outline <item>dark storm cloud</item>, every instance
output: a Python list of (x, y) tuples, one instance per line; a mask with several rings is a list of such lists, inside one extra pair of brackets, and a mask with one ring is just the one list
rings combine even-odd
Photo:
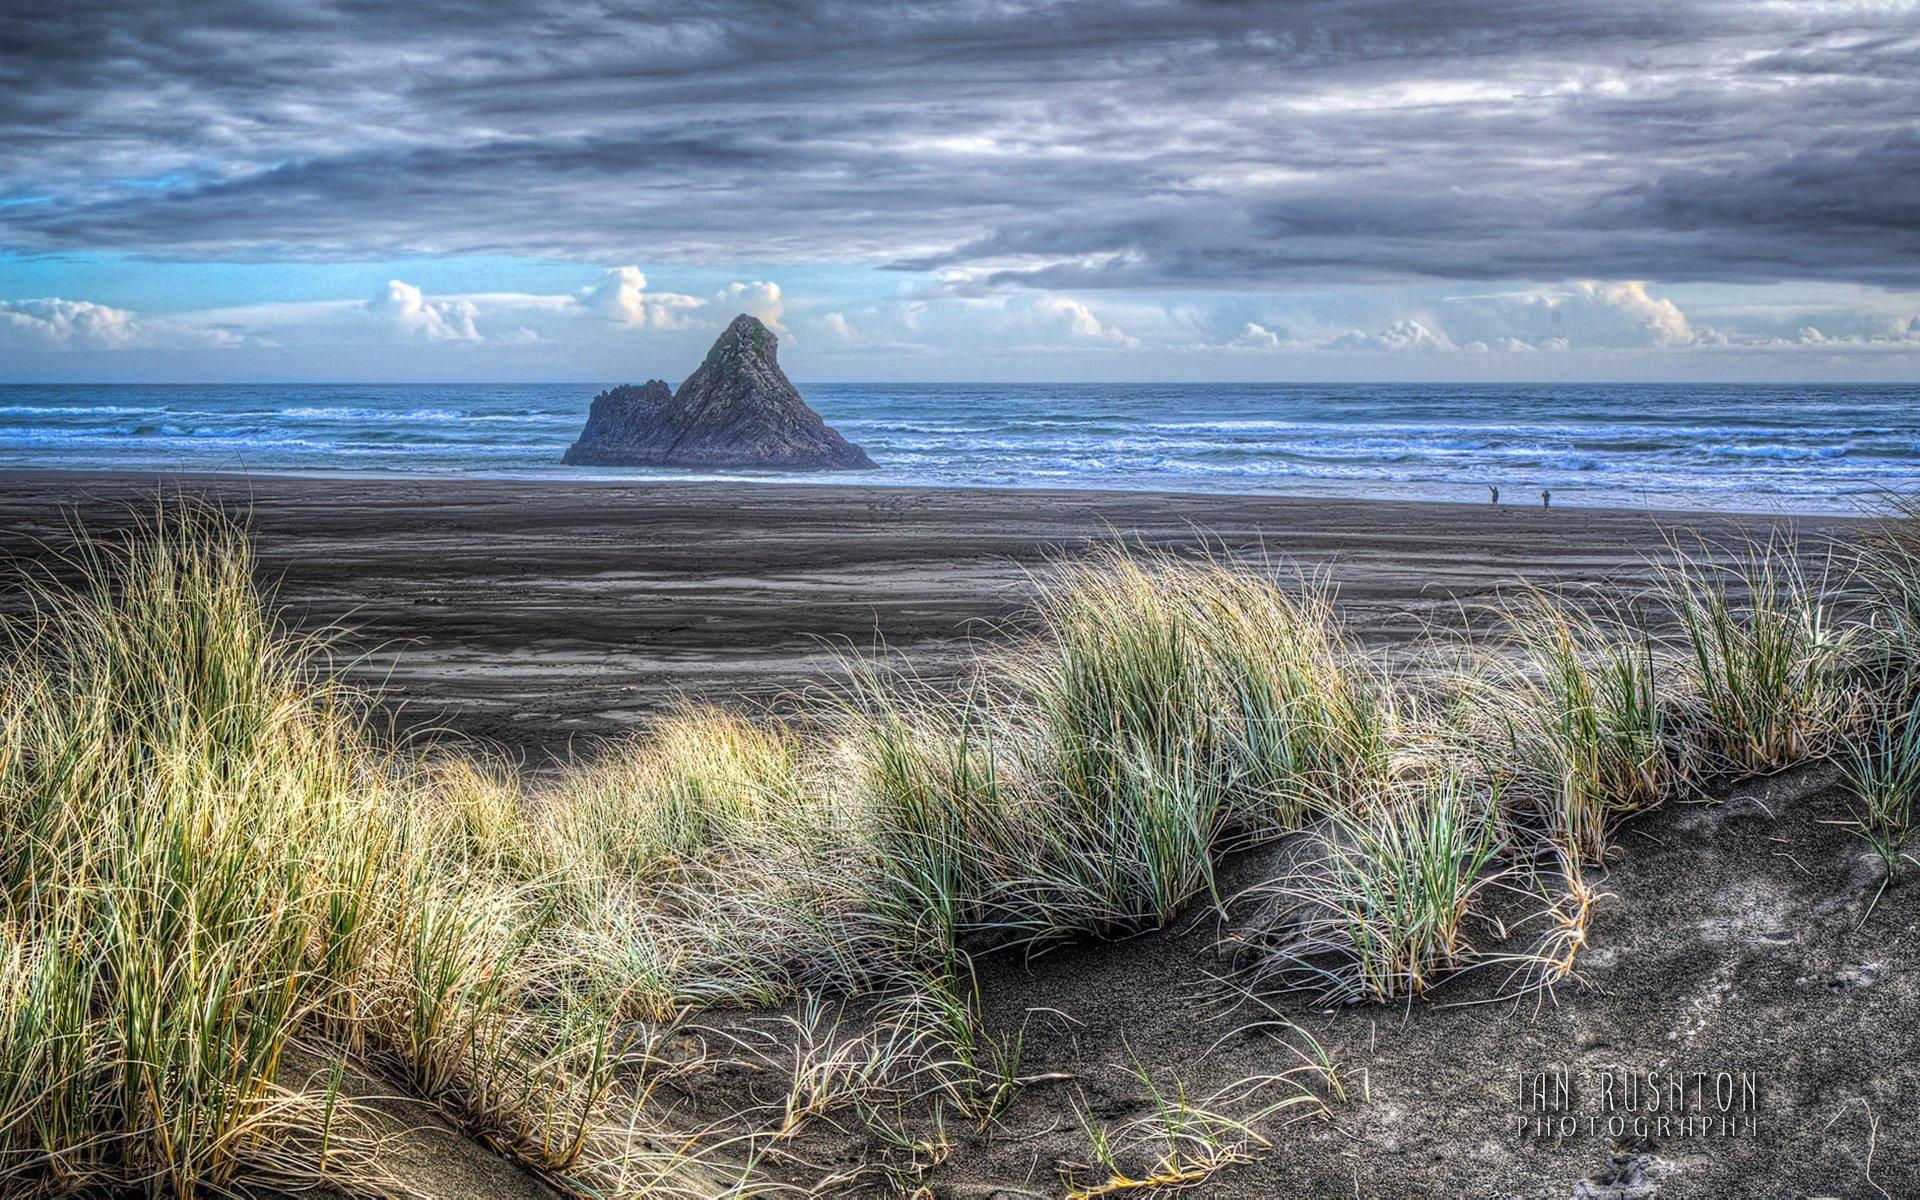
[(126, 5), (0, 3), (0, 244), (31, 250), (115, 249), (159, 256), (236, 258), (498, 252), (610, 261), (822, 261), (960, 268), (979, 280), (1093, 287), (1250, 287), (1322, 279), (1637, 277), (1664, 280), (1826, 279), (1910, 286), (1920, 282), (1919, 30), (1911, 12), (1824, 4), (1526, 3), (970, 3), (374, 4), (354, 0)]

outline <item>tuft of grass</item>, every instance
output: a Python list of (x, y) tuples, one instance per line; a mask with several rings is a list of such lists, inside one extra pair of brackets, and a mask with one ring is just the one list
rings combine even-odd
[[(0, 1018), (1, 1183), (12, 1189), (139, 1190), (182, 1198), (263, 1187), (383, 1187), (354, 1108), (329, 1092), (292, 1090), (280, 1080), (289, 1046), (312, 1033), (369, 1061), (545, 1171), (568, 1170), (579, 1157), (605, 1088), (604, 1021), (572, 1003), (523, 955), (546, 910), (526, 888), (500, 885), (472, 864), (518, 839), (525, 826), (471, 770), (462, 802), (445, 774), (402, 764), (368, 735), (361, 700), (336, 682), (319, 644), (282, 630), (262, 603), (245, 531), (213, 512), (187, 507), (142, 520), (122, 539), (80, 538), (53, 578), (30, 583), (31, 612), (0, 627), (8, 653), (0, 672)], [(458, 829), (465, 850), (436, 835)]]
[(1247, 563), (1189, 562), (1115, 550), (1079, 562), (1043, 587), (1038, 608), (1045, 632), (1040, 648), (1019, 673), (1054, 758), (1049, 764), (1069, 798), (1090, 809), (1129, 796), (1142, 778), (1173, 781), (1189, 770), (1232, 832), (1259, 836), (1296, 827), (1313, 803), (1336, 803), (1361, 791), (1383, 765), (1389, 715), (1385, 690), (1368, 660), (1343, 640), (1327, 586), (1307, 579), (1292, 591)]
[(1027, 1081), (1020, 1074), (1025, 1029), (1007, 1037), (997, 1037), (983, 1028), (976, 978), (963, 957), (964, 980), (943, 969), (914, 980), (888, 998), (881, 1023), (892, 1044), (905, 1048), (916, 1060), (910, 1077), (927, 1081), (919, 1090), (974, 1124), (976, 1131), (984, 1131), (1013, 1101)]
[(1489, 870), (1496, 848), (1490, 797), (1479, 795), (1456, 775), (1445, 774), (1409, 781), (1377, 796), (1361, 810), (1329, 809), (1322, 824), (1301, 835), (1308, 852), (1289, 875), (1250, 890), (1249, 895), (1272, 897), (1278, 922), (1263, 942), (1259, 976), (1286, 986), (1311, 988), (1333, 1002), (1384, 1001), (1419, 996), (1470, 956), (1465, 929), (1475, 895), (1495, 877)]
[(1869, 589), (1873, 603), (1869, 618), (1873, 627), (1874, 641), (1883, 652), (1887, 673), (1911, 681), (1920, 677), (1920, 491), (1889, 495), (1880, 520), (1860, 545), (1856, 556), (1859, 575)]
[(1576, 858), (1595, 862), (1605, 857), (1613, 825), (1624, 816), (1656, 805), (1685, 783), (1690, 770), (1682, 738), (1670, 713), (1669, 665), (1648, 632), (1616, 611), (1593, 615), (1565, 600), (1531, 592), (1503, 613), (1504, 644), (1481, 660), (1479, 673), (1469, 678), (1453, 732), (1499, 785), (1509, 806), (1523, 806), (1539, 817), (1548, 837)]
[(604, 748), (590, 764), (569, 767), (542, 799), (549, 809), (549, 827), (574, 868), (596, 875), (646, 877), (724, 843), (759, 838), (796, 814), (806, 802), (793, 740), (777, 725), (755, 723), (743, 716), (685, 704), (656, 721), (641, 739)]
[(1912, 828), (1916, 808), (1920, 806), (1920, 699), (1913, 699), (1871, 724), (1866, 733), (1851, 741), (1842, 756), (1843, 771), (1856, 804), (1857, 831), (1872, 847), (1884, 866), (1887, 883), (1898, 877), (1903, 845)]
[(893, 1092), (895, 1079), (904, 1073), (900, 1064), (905, 1053), (895, 1040), (873, 1033), (859, 1035), (843, 1034), (838, 1016), (828, 1020), (820, 993), (808, 993), (795, 1016), (785, 1019), (794, 1032), (791, 1061), (779, 1121), (771, 1137), (776, 1142), (790, 1138), (809, 1122), (838, 1110), (874, 1102), (877, 1096)]
[(1796, 762), (1830, 756), (1857, 714), (1845, 670), (1849, 633), (1839, 621), (1832, 587), (1825, 577), (1811, 577), (1784, 546), (1754, 545), (1731, 557), (1679, 551), (1664, 575), (1660, 594), (1682, 632), (1689, 670), (1688, 680), (1697, 704), (1693, 731), (1715, 767), (1737, 775), (1765, 774)]
[(1038, 633), (1022, 649), (986, 659), (974, 687), (956, 703), (868, 672), (842, 717), (842, 735), (855, 760), (876, 871), (904, 939), (946, 944), (968, 931), (1027, 941), (1155, 927), (1213, 886), (1213, 862), (1223, 852), (1296, 829), (1314, 805), (1343, 803), (1384, 770), (1391, 707), (1377, 673), (1340, 635), (1327, 591), (1311, 584), (1292, 592), (1251, 567), (1112, 554), (1066, 568), (1042, 585)]
[(1003, 880), (1021, 871), (1033, 855), (1012, 791), (1004, 785), (995, 729), (973, 695), (956, 705), (915, 693), (898, 680), (859, 670), (852, 705), (843, 713), (842, 730), (864, 804), (868, 845), (880, 879), (874, 898), (881, 918), (901, 943), (928, 946), (940, 960), (951, 959), (959, 931), (1021, 921), (1026, 914), (1000, 911), (1012, 903)]
[(360, 809), (361, 772), (342, 695), (307, 676), (312, 649), (276, 629), (259, 611), (246, 540), (238, 530), (195, 512), (171, 526), (156, 518), (123, 542), (81, 541), (65, 564), (73, 585), (37, 584), (32, 615), (5, 623), (8, 660), (0, 679), (0, 902), (11, 939), (0, 1042), (12, 1046), (0, 1181), (76, 1188), (139, 1187), (182, 1198), (284, 1170), (300, 1145), (324, 1136), (351, 1146), (350, 1121), (324, 1132), (327, 1097), (291, 1095), (277, 1084), (285, 1048), (332, 990), (314, 968), (310, 949), (326, 934), (330, 902), (364, 900), (314, 852)]
[(1073, 1200), (1088, 1200), (1132, 1193), (1159, 1194), (1200, 1186), (1226, 1167), (1251, 1161), (1274, 1144), (1263, 1127), (1281, 1114), (1298, 1108), (1322, 1113), (1326, 1107), (1311, 1085), (1298, 1077), (1310, 1067), (1244, 1079), (1204, 1096), (1192, 1097), (1177, 1075), (1163, 1085), (1137, 1060), (1128, 1072), (1144, 1086), (1150, 1100), (1148, 1113), (1110, 1128), (1094, 1120), (1083, 1106), (1075, 1106), (1088, 1140), (1090, 1162), (1061, 1165), (1060, 1174), (1065, 1196)]

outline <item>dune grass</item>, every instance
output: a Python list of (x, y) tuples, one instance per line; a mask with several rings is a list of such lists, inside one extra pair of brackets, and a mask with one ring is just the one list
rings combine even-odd
[[(1157, 928), (1214, 893), (1221, 855), (1293, 836), (1298, 870), (1265, 888), (1287, 917), (1260, 947), (1259, 980), (1352, 1001), (1409, 1000), (1476, 958), (1470, 931), (1481, 892), (1505, 873), (1552, 859), (1576, 882), (1621, 820), (1712, 779), (1840, 754), (1891, 876), (1909, 826), (1920, 757), (1911, 675), (1892, 668), (1913, 650), (1911, 542), (1887, 541), (1862, 568), (1876, 599), (1857, 617), (1780, 546), (1676, 559), (1654, 600), (1674, 634), (1565, 598), (1527, 595), (1444, 686), (1385, 672), (1342, 632), (1329, 588), (1249, 562), (1101, 552), (1042, 579), (1031, 637), (981, 654), (971, 679), (945, 693), (865, 663), (838, 696), (786, 723), (685, 706), (587, 760), (538, 780), (458, 746), (400, 752), (313, 642), (282, 629), (258, 589), (245, 532), (216, 514), (183, 507), (115, 539), (78, 537), (55, 582), (31, 583), (29, 613), (5, 619), (0, 686), (0, 1186), (61, 1191), (128, 1188), (181, 1197), (265, 1185), (383, 1188), (368, 1127), (325, 1083), (291, 1086), (290, 1054), (374, 1071), (580, 1194), (712, 1195), (747, 1187), (756, 1158), (828, 1112), (846, 1113), (920, 1167), (946, 1153), (947, 1120), (986, 1126), (1022, 1089), (1020, 1036), (985, 1028), (972, 962), (977, 952)], [(776, 1005), (803, 997), (785, 1099), (746, 1133), (703, 1138), (650, 1125), (653, 1049), (703, 1007)], [(1182, 1101), (1169, 1107), (1165, 1171), (1184, 1179), (1260, 1142), (1234, 1119)], [(1548, 911), (1554, 942), (1539, 977), (1570, 975), (1595, 893), (1580, 883)], [(876, 997), (872, 1028), (843, 1033), (804, 1005), (862, 992)], [(1109, 1138), (1083, 1191), (1138, 1183)]]
[(1327, 809), (1325, 820), (1302, 835), (1304, 854), (1291, 874), (1251, 891), (1276, 899), (1278, 926), (1267, 939), (1258, 973), (1265, 982), (1310, 989), (1335, 1002), (1384, 1001), (1420, 995), (1470, 955), (1467, 925), (1475, 895), (1497, 877), (1489, 870), (1496, 848), (1491, 800), (1458, 776), (1443, 774), (1397, 782), (1359, 807)]
[(1146, 1114), (1109, 1126), (1094, 1119), (1083, 1106), (1075, 1106), (1088, 1142), (1090, 1163), (1064, 1165), (1060, 1173), (1067, 1200), (1088, 1200), (1123, 1195), (1163, 1195), (1199, 1186), (1227, 1167), (1253, 1161), (1257, 1154), (1272, 1148), (1271, 1128), (1281, 1117), (1309, 1115), (1326, 1111), (1320, 1090), (1330, 1076), (1315, 1065), (1301, 1066), (1283, 1073), (1239, 1080), (1204, 1096), (1193, 1096), (1177, 1074), (1164, 1082), (1136, 1060), (1127, 1070), (1150, 1098)]
[(275, 1081), (283, 1055), (305, 1018), (345, 1012), (353, 1003), (315, 975), (310, 947), (368, 973), (393, 931), (367, 927), (375, 889), (326, 859), (367, 812), (359, 796), (364, 775), (333, 694), (288, 662), (305, 654), (261, 619), (243, 538), (219, 524), (191, 521), (171, 541), (148, 537), (119, 550), (84, 541), (74, 563), (81, 583), (7, 629), (8, 664), (0, 676), (0, 827), (9, 951), (4, 1037), (9, 1053), (4, 1170), (76, 1188), (143, 1185), (183, 1195), (289, 1161), (290, 1127), (314, 1126), (325, 1106), (282, 1092)]
[(1769, 772), (1793, 763), (1829, 756), (1856, 723), (1858, 698), (1847, 676), (1850, 644), (1857, 633), (1837, 615), (1835, 582), (1810, 576), (1798, 558), (1780, 547), (1755, 545), (1732, 557), (1677, 550), (1660, 593), (1681, 631), (1694, 710), (1691, 725), (1700, 744), (1718, 770), (1738, 776)]
[(366, 1059), (544, 1169), (565, 1169), (579, 1156), (581, 1124), (607, 1081), (595, 1024), (545, 1001), (542, 981), (515, 969), (539, 906), (517, 889), (481, 886), (455, 869), (414, 813), (431, 779), (370, 739), (355, 698), (334, 681), (318, 647), (277, 627), (260, 601), (245, 535), (223, 520), (188, 509), (144, 525), (125, 541), (81, 540), (65, 587), (38, 586), (31, 615), (7, 623), (8, 664), (0, 672), (0, 912), (6, 932), (0, 1070), (0, 1180), (64, 1189), (138, 1188), (183, 1197), (263, 1179), (351, 1188), (369, 1147), (349, 1105), (281, 1085), (289, 1049), (309, 1036)]
[(1880, 518), (1860, 544), (1854, 556), (1858, 574), (1873, 595), (1868, 640), (1883, 669), (1910, 682), (1920, 678), (1920, 491), (1886, 497)]
[(1539, 821), (1549, 837), (1576, 858), (1596, 861), (1605, 856), (1612, 827), (1623, 817), (1657, 804), (1684, 783), (1690, 768), (1671, 704), (1676, 666), (1643, 627), (1616, 608), (1583, 606), (1531, 591), (1502, 610), (1500, 652), (1484, 657), (1465, 682), (1464, 695), (1448, 731), (1462, 738), (1464, 753), (1477, 759), (1509, 806), (1524, 808)]
[(1887, 882), (1897, 878), (1904, 854), (1903, 846), (1913, 827), (1916, 809), (1920, 809), (1920, 699), (1911, 695), (1888, 702), (1884, 712), (1871, 722), (1867, 730), (1847, 747), (1842, 766), (1856, 802), (1857, 829), (1881, 860)]
[(1253, 569), (1111, 553), (1097, 555), (1042, 587), (1038, 611), (1042, 633), (1024, 648), (989, 659), (975, 688), (956, 702), (870, 678), (840, 726), (861, 765), (862, 796), (884, 883), (903, 909), (933, 915), (950, 932), (995, 932), (1021, 941), (1129, 931), (1165, 924), (1193, 896), (1213, 890), (1212, 866), (1221, 853), (1298, 829), (1316, 805), (1343, 805), (1384, 769), (1390, 713), (1385, 689), (1370, 663), (1341, 637), (1324, 587), (1287, 590)]

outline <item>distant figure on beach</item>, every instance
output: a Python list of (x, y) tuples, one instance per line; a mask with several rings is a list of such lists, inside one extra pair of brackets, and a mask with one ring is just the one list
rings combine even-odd
[(1490, 503), (1497, 506), (1499, 502), (1499, 490), (1497, 486), (1489, 485), (1490, 497)]
[(1550, 502), (1551, 494), (1549, 490), (1543, 489), (1541, 493), (1541, 497), (1543, 508), (1550, 508)]

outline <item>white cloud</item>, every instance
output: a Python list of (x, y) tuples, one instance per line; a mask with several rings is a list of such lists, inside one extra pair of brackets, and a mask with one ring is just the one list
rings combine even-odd
[(662, 329), (687, 328), (691, 323), (687, 311), (701, 307), (702, 302), (693, 297), (673, 293), (647, 292), (648, 280), (637, 266), (623, 266), (607, 269), (600, 284), (586, 290), (583, 306), (616, 324), (632, 327), (651, 326)]
[(1064, 296), (1049, 296), (1041, 301), (1039, 310), (1058, 325), (1063, 325), (1067, 336), (1075, 341), (1104, 344), (1125, 348), (1137, 348), (1142, 344), (1138, 339), (1104, 322), (1083, 302)]
[(1149, 343), (1117, 325), (1109, 309), (1118, 308), (1130, 326), (1135, 319), (1158, 320), (1166, 327), (1154, 329), (1153, 344), (1169, 343), (1166, 334), (1176, 327), (1164, 305), (1139, 303), (1102, 304), (1099, 312), (1086, 302), (1063, 294), (977, 287), (972, 280), (948, 278), (925, 290), (909, 293), (887, 303), (860, 310), (861, 322), (857, 336), (842, 312), (828, 313), (815, 323), (839, 338), (856, 339), (860, 350), (891, 354), (945, 354), (957, 352), (1010, 355), (1055, 354), (1077, 350), (1137, 349)]
[(1651, 295), (1640, 281), (1580, 281), (1569, 285), (1532, 288), (1520, 291), (1445, 297), (1432, 306), (1443, 330), (1463, 346), (1478, 342), (1491, 349), (1639, 349), (1683, 347), (1713, 342), (1712, 331), (1697, 331), (1675, 302)]
[(144, 344), (146, 332), (132, 312), (86, 301), (44, 298), (0, 302), (0, 331), (27, 344), (56, 348), (124, 348)]
[(781, 322), (785, 312), (785, 300), (779, 283), (760, 281), (732, 283), (714, 297), (713, 303), (728, 311), (722, 320), (730, 320), (733, 315), (743, 312), (754, 316), (778, 333), (784, 334), (788, 332)]
[(1226, 344), (1232, 348), (1272, 351), (1281, 350), (1287, 343), (1281, 333), (1255, 322), (1248, 321), (1240, 334)]
[(1377, 333), (1366, 333), (1360, 330), (1354, 330), (1333, 340), (1331, 346), (1336, 349), (1379, 351), (1441, 351), (1457, 349), (1444, 333), (1435, 332), (1419, 321), (1411, 319), (1401, 319)]
[(57, 350), (61, 351), (200, 348), (219, 349), (269, 344), (222, 323), (194, 317), (143, 317), (131, 311), (89, 301), (44, 298), (0, 301), (0, 345), (12, 344), (22, 350)]
[(467, 299), (427, 299), (419, 288), (399, 280), (390, 280), (382, 291), (367, 303), (368, 309), (386, 318), (403, 337), (417, 337), (428, 341), (477, 343), (483, 340), (475, 324), (479, 311), (477, 304)]
[(1589, 281), (1579, 285), (1577, 294), (1602, 307), (1619, 312), (1636, 328), (1646, 331), (1658, 343), (1664, 345), (1687, 345), (1696, 339), (1685, 315), (1669, 300), (1655, 298), (1648, 294), (1644, 283), (1636, 281), (1606, 284)]

